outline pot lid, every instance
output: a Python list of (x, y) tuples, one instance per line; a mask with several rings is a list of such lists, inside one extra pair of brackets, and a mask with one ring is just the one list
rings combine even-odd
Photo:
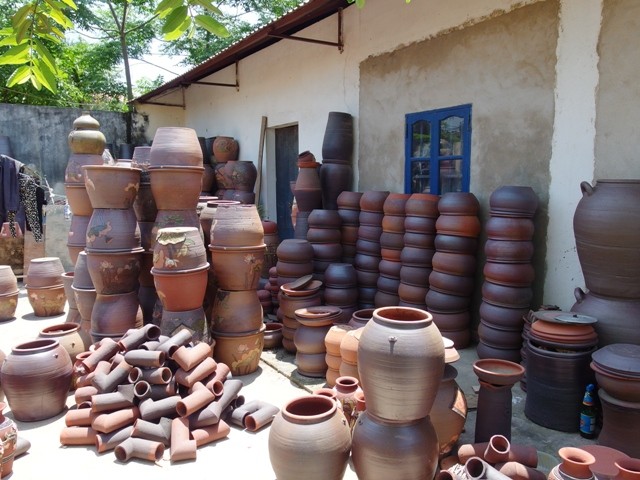
[(606, 370), (632, 376), (640, 376), (640, 345), (620, 343), (608, 345), (598, 350), (591, 355), (594, 362)]
[(597, 318), (591, 316), (575, 313), (562, 313), (556, 316), (551, 320), (559, 323), (580, 324), (593, 324), (597, 322)]
[(594, 328), (588, 324), (576, 324), (556, 322), (552, 322), (545, 320), (539, 320), (534, 322), (531, 328), (531, 331), (549, 336), (560, 337), (564, 338), (569, 337), (573, 337), (590, 336), (595, 332)]
[(297, 290), (302, 289), (307, 285), (313, 280), (313, 276), (314, 275), (310, 274), (299, 278), (296, 280), (288, 284), (288, 288), (292, 290)]

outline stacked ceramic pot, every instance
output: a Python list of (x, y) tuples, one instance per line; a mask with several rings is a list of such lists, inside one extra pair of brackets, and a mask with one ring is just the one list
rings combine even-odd
[(328, 306), (340, 307), (341, 313), (334, 321), (334, 323), (346, 324), (351, 319), (352, 315), (358, 308), (358, 295), (357, 272), (351, 263), (333, 263), (328, 266), (324, 276), (324, 304)]
[(375, 302), (381, 257), (380, 238), (382, 234), (382, 223), (384, 216), (384, 203), (389, 193), (388, 191), (367, 191), (362, 194), (360, 201), (360, 209), (358, 235), (356, 246), (355, 266), (358, 273), (358, 293), (359, 309), (375, 307)]
[(142, 326), (143, 321), (138, 299), (139, 276), (141, 271), (142, 248), (139, 229), (133, 208), (133, 204), (139, 188), (141, 169), (115, 165), (83, 166), (87, 191), (93, 207), (93, 212), (88, 227), (85, 251), (88, 270), (97, 295), (92, 311), (91, 324), (91, 334), (96, 342), (106, 336), (118, 338), (131, 328), (136, 328)]
[(66, 296), (62, 276), (65, 272), (59, 257), (43, 257), (32, 259), (27, 270), (26, 282), (25, 287), (27, 291), (27, 296), (35, 315), (39, 317), (47, 317), (61, 314), (65, 312)]
[(83, 250), (78, 254), (78, 258), (75, 264), (72, 285), (71, 287), (76, 305), (81, 318), (80, 324), (81, 328), (85, 333), (90, 335), (91, 329), (91, 320), (93, 309), (96, 299), (97, 294), (87, 266), (87, 253)]
[(593, 353), (591, 367), (595, 374), (602, 411), (602, 428), (598, 437), (598, 443), (621, 451), (632, 457), (640, 458), (640, 447), (636, 438), (637, 432), (640, 427), (640, 346), (627, 343), (617, 343), (605, 346)]
[(276, 270), (278, 279), (277, 282), (279, 287), (286, 283), (290, 283), (300, 278), (313, 274), (313, 266), (314, 250), (312, 245), (305, 239), (286, 239), (281, 242), (276, 251), (277, 257)]
[(141, 237), (141, 245), (143, 249), (139, 282), (138, 297), (143, 314), (144, 323), (151, 323), (153, 310), (158, 299), (151, 273), (153, 262), (153, 239), (157, 208), (152, 191), (149, 171), (151, 146), (136, 146), (133, 151), (131, 166), (141, 169), (140, 186), (133, 205)]
[[(356, 327), (345, 334), (342, 339), (340, 345), (340, 351), (341, 361), (339, 369), (340, 376), (349, 376), (359, 379), (358, 364), (358, 350), (360, 338), (363, 331), (363, 327)], [(364, 309), (369, 310), (373, 311), (373, 309)]]
[(324, 209), (334, 210), (338, 209), (337, 199), (341, 192), (351, 190), (353, 179), (353, 170), (352, 163), (354, 142), (353, 137), (353, 118), (350, 114), (343, 112), (329, 112), (327, 124), (324, 136), (322, 149), (323, 161), (320, 170), (320, 178), (322, 189), (322, 204)]
[[(65, 322), (68, 323), (72, 323), (81, 324), (81, 317), (79, 312), (77, 308), (77, 304), (75, 298), (72, 288), (74, 273), (73, 271), (68, 271), (61, 276), (63, 284), (66, 298), (68, 306), (67, 316)], [(2, 318), (2, 314), (0, 312), (0, 319)], [(1, 270), (0, 275), (1, 277)]]
[(249, 366), (253, 367), (253, 356), (260, 356), (263, 348), (264, 336), (263, 312), (257, 293), (265, 256), (264, 230), (255, 204), (218, 205), (212, 224), (209, 248), (211, 252), (212, 267), (217, 287), (212, 314), (212, 331), (216, 344), (229, 345), (223, 350), (215, 349), (215, 360), (228, 364), (233, 375), (244, 375), (252, 372)]
[(527, 343), (526, 363), (527, 395), (524, 412), (527, 417), (534, 422), (547, 428), (561, 431), (574, 432), (578, 429), (583, 396), (586, 386), (595, 381), (594, 372), (589, 368), (592, 353), (597, 349), (598, 337), (594, 328), (595, 318), (570, 314), (560, 311), (546, 311), (544, 317), (533, 322)]
[(359, 415), (353, 432), (352, 455), (353, 464), (358, 478), (377, 479), (397, 478), (397, 473), (401, 471), (403, 479), (430, 479), (434, 477), (438, 462), (439, 450), (438, 438), (429, 416), (442, 380), (445, 364), (445, 356), (443, 339), (428, 312), (408, 307), (384, 307), (375, 310), (372, 318), (363, 329), (358, 348), (358, 365), (361, 384), (366, 401), (366, 410)]
[(322, 209), (322, 191), (318, 169), (320, 165), (316, 160), (314, 155), (310, 151), (306, 151), (299, 154), (297, 164), (299, 169), (297, 179), (292, 187), (297, 211), (294, 225), (294, 237), (300, 239), (307, 239), (308, 222), (308, 218), (311, 212), (315, 209)]
[(341, 232), (341, 219), (337, 210), (314, 209), (310, 214), (308, 218), (309, 228), (307, 232), (307, 239), (311, 245), (314, 251), (313, 263), (314, 267), (313, 273), (316, 280), (324, 281), (324, 274), (329, 265), (340, 262), (342, 257)]
[(435, 243), (436, 250), (432, 260), (432, 272), (429, 277), (429, 291), (425, 298), (428, 309), (434, 316), (434, 321), (444, 336), (452, 340), (456, 348), (465, 348), (469, 345), (471, 337), (470, 327), (471, 317), (469, 308), (475, 288), (476, 256), (477, 240), (481, 227), (479, 217), (479, 202), (472, 193), (460, 192), (450, 192), (443, 194), (438, 203), (439, 216), (436, 222), (437, 233)]
[(18, 297), (19, 291), (17, 282), (17, 278), (9, 265), (0, 265), (0, 321), (6, 321), (14, 318), (17, 307)]
[(159, 326), (163, 335), (171, 336), (182, 329), (187, 328), (196, 340), (209, 342), (209, 331), (202, 306), (205, 293), (209, 264), (207, 260), (205, 247), (198, 229), (194, 227), (162, 227), (158, 232), (153, 251), (153, 265), (151, 272), (158, 295), (163, 307), (162, 317)]
[(374, 301), (376, 307), (395, 306), (399, 304), (400, 299), (398, 293), (400, 284), (401, 256), (404, 247), (405, 221), (405, 205), (411, 194), (391, 193), (386, 197), (383, 207), (382, 233), (380, 237), (381, 259), (379, 266), (379, 277), (377, 283), (377, 290)]
[(103, 165), (102, 155), (105, 149), (106, 139), (99, 130), (100, 126), (99, 122), (86, 111), (80, 116), (73, 121), (73, 128), (68, 137), (68, 142), (71, 152), (65, 171), (65, 194), (73, 215), (69, 232), (67, 245), (71, 261), (75, 264), (79, 252), (84, 249), (86, 241), (86, 232), (93, 209), (86, 190), (82, 165)]
[(322, 294), (321, 290), (322, 282), (313, 279), (312, 275), (308, 274), (292, 282), (281, 285), (278, 299), (279, 303), (278, 317), (281, 321), (283, 325), (282, 335), (283, 333), (282, 345), (289, 353), (296, 353), (297, 349), (295, 342), (295, 335), (300, 324), (296, 316), (296, 310), (319, 306), (322, 304)]
[(276, 222), (268, 220), (263, 220), (264, 240), (266, 247), (265, 256), (265, 260), (261, 274), (262, 278), (268, 278), (270, 269), (276, 266), (277, 260), (277, 248), (280, 242), (278, 231), (278, 226)]
[(494, 190), (489, 199), (490, 217), (486, 225), (488, 239), (484, 249), (487, 259), (484, 268), (484, 282), (482, 288), (483, 299), (480, 310), (480, 317), (478, 354), (480, 358), (499, 358), (519, 362), (522, 343), (523, 317), (528, 310), (533, 296), (532, 285), (534, 278), (534, 269), (530, 259), (533, 249), (532, 239), (534, 231), (533, 219), (538, 205), (538, 199), (532, 188), (523, 186), (504, 186)]
[(356, 246), (358, 234), (360, 207), (360, 201), (362, 193), (358, 192), (344, 191), (337, 197), (338, 212), (342, 221), (341, 228), (342, 258), (342, 263), (349, 263), (353, 265), (355, 262)]
[(212, 160), (213, 148), (212, 149), (213, 138), (198, 137), (203, 156), (203, 164), (204, 170), (201, 191), (201, 196), (208, 196), (217, 190), (217, 186), (215, 176), (215, 170), (212, 164)]
[(326, 354), (325, 339), (327, 333), (341, 313), (341, 308), (330, 306), (317, 306), (297, 309), (294, 313), (299, 324), (294, 335), (294, 342), (296, 349), (295, 363), (299, 374), (309, 377), (325, 377), (328, 366), (325, 359)]
[(278, 296), (280, 289), (278, 283), (278, 279), (277, 268), (278, 267), (274, 266), (269, 269), (268, 281), (264, 288), (269, 291), (271, 295), (271, 301), (273, 308), (273, 313), (277, 314), (279, 304), (278, 303)]
[(228, 161), (237, 161), (239, 157), (239, 144), (237, 140), (229, 136), (216, 136), (213, 140), (211, 147), (213, 155), (212, 161), (215, 162), (213, 166), (217, 190), (215, 190), (215, 195), (222, 200), (227, 190), (233, 190), (233, 185), (231, 177), (225, 174), (226, 165)]
[(340, 348), (343, 337), (351, 330), (354, 330), (353, 326), (346, 324), (337, 324), (330, 327), (325, 336), (324, 342), (325, 344), (325, 361), (327, 368), (325, 377), (328, 385), (331, 387), (335, 384), (336, 379), (340, 377), (340, 367), (342, 360)]
[(399, 305), (427, 310), (425, 299), (429, 286), (429, 277), (432, 271), (432, 258), (435, 252), (436, 224), (439, 214), (437, 206), (440, 196), (429, 194), (415, 193), (410, 196), (405, 205), (405, 224), (404, 245), (401, 255), (400, 284), (398, 289)]
[(640, 224), (635, 206), (640, 198), (640, 180), (617, 180), (601, 179), (593, 187), (585, 181), (580, 185), (583, 195), (576, 208), (573, 220), (573, 226), (578, 256), (587, 289), (586, 293), (576, 288), (576, 302), (570, 310), (598, 318), (596, 329), (599, 335), (601, 347), (614, 343), (640, 344), (640, 331), (637, 319), (640, 313)]

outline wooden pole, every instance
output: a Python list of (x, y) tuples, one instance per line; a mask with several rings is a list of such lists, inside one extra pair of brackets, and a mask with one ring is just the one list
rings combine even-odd
[(262, 115), (259, 144), (258, 162), (257, 167), (256, 194), (256, 198), (255, 203), (257, 207), (260, 203), (261, 186), (262, 176), (262, 168), (264, 152), (265, 141), (265, 137), (267, 124), (267, 117)]

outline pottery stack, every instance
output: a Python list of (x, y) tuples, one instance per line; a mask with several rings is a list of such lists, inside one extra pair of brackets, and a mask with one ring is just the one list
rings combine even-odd
[(338, 324), (330, 327), (325, 336), (324, 342), (325, 344), (325, 362), (327, 366), (325, 377), (328, 385), (331, 387), (335, 384), (336, 379), (340, 377), (340, 367), (342, 360), (340, 347), (343, 337), (350, 331), (354, 329), (353, 326), (346, 324)]
[[(278, 283), (278, 279), (277, 268), (278, 267), (274, 266), (269, 269), (268, 281), (264, 288), (270, 292), (271, 296), (271, 300), (273, 311), (273, 313), (277, 314), (279, 305), (278, 300), (278, 296), (280, 289)], [(277, 266), (277, 260), (276, 263)]]
[(97, 341), (104, 337), (120, 338), (129, 329), (142, 326), (143, 321), (138, 299), (138, 291), (142, 254), (141, 239), (133, 204), (139, 189), (141, 170), (136, 168), (115, 165), (83, 166), (86, 187), (93, 209), (86, 236), (86, 258), (87, 268), (97, 294), (91, 316), (91, 336)]
[(307, 239), (311, 245), (314, 251), (313, 264), (314, 268), (313, 273), (315, 279), (324, 282), (324, 275), (327, 268), (333, 263), (340, 263), (342, 256), (341, 233), (341, 219), (337, 210), (315, 209), (310, 213), (308, 220), (309, 228), (307, 232)]
[[(73, 323), (80, 324), (82, 320), (79, 312), (77, 308), (77, 305), (72, 287), (73, 283), (74, 271), (68, 271), (61, 276), (68, 306), (67, 316), (65, 322), (69, 323)], [(0, 313), (0, 320), (2, 317)], [(0, 271), (0, 276), (2, 275)], [(1, 299), (1, 293), (0, 296)]]
[(381, 259), (379, 266), (379, 277), (377, 283), (377, 290), (374, 303), (376, 307), (391, 306), (398, 306), (400, 299), (398, 293), (400, 282), (400, 271), (402, 266), (401, 257), (404, 246), (405, 224), (405, 205), (411, 194), (391, 193), (386, 197), (383, 207), (382, 233), (380, 237)]
[(313, 263), (314, 253), (313, 246), (305, 239), (286, 239), (281, 242), (276, 251), (277, 257), (276, 269), (278, 278), (278, 288), (284, 284), (292, 282), (300, 278), (313, 274)]
[(87, 112), (83, 112), (81, 116), (75, 119), (73, 123), (73, 130), (69, 133), (68, 142), (71, 151), (65, 171), (65, 194), (73, 216), (69, 232), (67, 245), (71, 261), (75, 264), (79, 251), (83, 250), (86, 242), (86, 232), (93, 209), (86, 190), (82, 165), (100, 165), (104, 164), (102, 155), (106, 145), (106, 137), (99, 131), (100, 123)]
[(78, 254), (78, 258), (74, 267), (74, 273), (71, 288), (77, 308), (81, 318), (80, 325), (82, 331), (90, 335), (91, 329), (91, 320), (93, 309), (97, 295), (96, 290), (88, 270), (87, 263), (87, 253), (83, 250)]
[(325, 306), (319, 306), (302, 308), (295, 310), (295, 317), (299, 324), (294, 334), (294, 342), (296, 349), (295, 363), (299, 374), (309, 377), (325, 377), (328, 366), (325, 359), (326, 355), (325, 338), (329, 330), (341, 313), (340, 307)]
[(0, 321), (6, 321), (14, 318), (17, 307), (18, 297), (19, 291), (17, 282), (17, 278), (9, 265), (0, 265)]
[(356, 246), (358, 235), (359, 220), (361, 192), (344, 191), (337, 197), (338, 213), (342, 221), (341, 228), (342, 258), (342, 263), (349, 263), (353, 265), (355, 262)]
[(381, 253), (380, 238), (382, 234), (382, 223), (384, 216), (384, 203), (389, 193), (388, 191), (366, 191), (361, 195), (358, 235), (356, 247), (355, 267), (358, 273), (358, 293), (359, 308), (373, 308), (375, 304), (375, 299), (379, 274), (379, 266), (381, 259)]
[(354, 141), (353, 136), (353, 117), (345, 112), (329, 112), (328, 119), (323, 140), (322, 151), (323, 161), (320, 170), (320, 179), (322, 191), (322, 208), (332, 210), (338, 210), (337, 199), (341, 192), (351, 190), (353, 179), (353, 169), (352, 165)]
[(222, 198), (226, 200), (233, 200), (238, 201), (243, 204), (255, 204), (255, 195), (254, 190), (257, 177), (257, 171), (256, 167), (252, 161), (228, 160), (225, 165), (223, 172), (226, 182), (232, 188), (227, 188)]
[(255, 371), (264, 345), (264, 334), (263, 311), (257, 293), (265, 256), (264, 231), (256, 206), (252, 204), (238, 204), (236, 205), (219, 205), (215, 213), (211, 230), (209, 250), (211, 251), (212, 269), (217, 287), (212, 313), (212, 333), (216, 343), (214, 358), (218, 361), (229, 365), (233, 375), (244, 375)]
[(231, 161), (237, 161), (239, 157), (239, 142), (232, 137), (228, 136), (215, 136), (211, 146), (213, 155), (214, 169), (217, 190), (215, 190), (215, 195), (222, 200), (227, 190), (233, 190), (233, 185), (231, 177), (225, 175), (226, 162)]
[[(339, 369), (340, 376), (349, 376), (359, 379), (360, 377), (358, 369), (358, 349), (361, 335), (363, 331), (363, 327), (355, 327), (355, 328), (347, 332), (343, 337), (340, 344), (340, 351), (341, 361)], [(371, 310), (373, 309), (365, 309), (365, 311)]]
[(322, 302), (321, 282), (317, 280), (313, 280), (313, 276), (309, 274), (298, 279), (292, 282), (281, 285), (278, 299), (279, 303), (278, 317), (284, 326), (282, 331), (283, 337), (282, 342), (284, 349), (291, 353), (296, 353), (297, 349), (295, 342), (295, 335), (297, 330), (300, 325), (295, 312), (300, 309), (320, 306)]
[(439, 214), (436, 224), (435, 254), (432, 259), (432, 272), (429, 277), (429, 291), (425, 298), (428, 309), (433, 315), (434, 321), (444, 336), (452, 340), (456, 348), (467, 348), (471, 339), (470, 325), (471, 321), (470, 304), (475, 289), (476, 257), (477, 239), (480, 233), (481, 227), (479, 217), (479, 202), (472, 193), (460, 192), (449, 192), (442, 195), (438, 203)]
[(265, 260), (261, 274), (262, 278), (268, 278), (270, 269), (276, 266), (277, 260), (277, 248), (280, 242), (278, 231), (278, 226), (275, 221), (267, 220), (262, 220), (264, 235), (264, 241), (266, 246), (265, 255)]
[(320, 165), (316, 160), (314, 155), (310, 151), (305, 151), (299, 154), (297, 162), (298, 168), (298, 174), (294, 185), (292, 186), (297, 212), (294, 223), (294, 237), (298, 239), (307, 239), (308, 222), (308, 218), (311, 212), (315, 209), (322, 209), (322, 191), (318, 169)]
[(62, 277), (65, 272), (61, 261), (59, 257), (44, 257), (32, 259), (27, 270), (25, 287), (27, 291), (27, 296), (35, 315), (39, 317), (45, 317), (57, 315), (64, 313), (66, 301), (66, 296)]
[(443, 339), (428, 312), (408, 307), (384, 307), (375, 310), (372, 318), (363, 329), (358, 348), (358, 367), (367, 409), (359, 414), (353, 431), (352, 450), (353, 465), (358, 478), (381, 479), (396, 478), (398, 472), (402, 471), (402, 479), (431, 479), (435, 476), (440, 448), (437, 435), (429, 416), (442, 380), (445, 364), (445, 351)]
[(640, 198), (640, 179), (599, 179), (593, 186), (586, 182), (581, 183), (582, 196), (574, 212), (573, 225), (578, 257), (587, 290), (586, 294), (579, 288), (575, 289), (576, 302), (570, 310), (598, 318), (596, 326), (600, 341), (600, 347), (615, 343), (628, 343), (640, 345), (640, 330), (638, 322), (640, 311), (640, 223), (635, 206)]
[(489, 200), (490, 217), (486, 224), (488, 240), (485, 246), (486, 261), (483, 271), (485, 280), (482, 286), (482, 303), (480, 309), (480, 316), (478, 354), (480, 358), (500, 358), (516, 362), (521, 360), (520, 350), (522, 345), (523, 317), (529, 309), (533, 297), (532, 284), (535, 274), (531, 259), (533, 252), (534, 216), (538, 206), (538, 198), (532, 188), (523, 186), (502, 186), (492, 193)]
[(358, 295), (357, 272), (351, 263), (331, 263), (325, 272), (324, 304), (328, 306), (340, 307), (341, 313), (334, 321), (334, 323), (346, 324), (351, 319), (352, 315), (358, 308)]
[(437, 206), (440, 196), (429, 194), (415, 193), (410, 196), (405, 205), (405, 223), (404, 246), (401, 255), (400, 284), (398, 289), (399, 305), (427, 310), (425, 298), (429, 288), (429, 277), (432, 271), (432, 258), (435, 253), (436, 223), (439, 214)]
[(215, 176), (215, 170), (212, 163), (213, 159), (212, 157), (213, 151), (213, 138), (198, 137), (203, 156), (203, 164), (204, 170), (201, 191), (201, 196), (209, 196), (218, 189)]

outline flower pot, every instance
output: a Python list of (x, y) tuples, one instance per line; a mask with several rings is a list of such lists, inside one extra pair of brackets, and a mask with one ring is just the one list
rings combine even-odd
[(215, 340), (214, 359), (219, 363), (223, 363), (228, 365), (233, 376), (240, 376), (249, 374), (255, 372), (258, 368), (260, 357), (264, 344), (264, 333), (267, 328), (263, 325), (260, 329), (253, 332), (241, 333), (231, 333), (212, 331), (212, 334)]
[(32, 259), (27, 270), (26, 284), (32, 287), (46, 287), (62, 285), (62, 275), (66, 272), (59, 257), (42, 257), (38, 258)]
[(103, 208), (128, 209), (132, 207), (139, 190), (141, 170), (124, 166), (102, 165), (91, 165), (82, 167), (84, 171), (84, 177), (86, 189), (93, 208)]
[(142, 313), (139, 306), (137, 291), (121, 294), (103, 295), (97, 294), (93, 307), (91, 315), (91, 334), (106, 335), (114, 337), (124, 335), (129, 329), (142, 327)]
[(535, 192), (531, 187), (525, 186), (516, 186), (508, 185), (499, 187), (491, 193), (489, 200), (490, 214), (494, 216), (519, 217), (533, 217), (538, 207), (539, 201)]
[(131, 292), (138, 289), (139, 281), (139, 277), (141, 269), (141, 256), (143, 252), (142, 248), (138, 248), (127, 252), (87, 252), (86, 260), (89, 273), (93, 284), (97, 293), (104, 295), (121, 294)]
[(77, 355), (88, 350), (91, 345), (91, 337), (80, 329), (80, 325), (72, 323), (64, 323), (47, 327), (39, 331), (38, 338), (46, 339), (51, 338), (57, 340), (60, 344), (67, 352), (71, 358), (71, 362), (75, 362)]
[(228, 290), (256, 290), (258, 286), (263, 265), (266, 245), (263, 244), (259, 246), (239, 247), (221, 247), (211, 245), (209, 248), (211, 252), (213, 269), (219, 287)]
[(195, 210), (200, 194), (202, 186), (202, 179), (204, 168), (201, 166), (180, 166), (153, 166), (149, 168), (151, 183), (151, 190), (158, 210)]
[(47, 287), (31, 287), (26, 284), (27, 295), (30, 304), (33, 309), (35, 315), (39, 317), (46, 317), (59, 315), (65, 312), (66, 297), (63, 284)]
[(209, 265), (195, 269), (175, 272), (165, 272), (157, 271), (153, 267), (151, 271), (154, 278), (154, 283), (159, 298), (164, 309), (172, 311), (182, 311), (193, 310), (203, 306), (202, 305), (206, 289)]
[(440, 198), (438, 195), (419, 193), (413, 193), (405, 203), (405, 215), (409, 216), (434, 218), (435, 220), (439, 216), (438, 205)]
[(85, 184), (65, 183), (65, 194), (67, 198), (67, 202), (74, 216), (90, 216), (93, 210), (92, 204), (86, 188)]
[(473, 216), (478, 214), (480, 205), (478, 200), (473, 193), (467, 192), (447, 192), (441, 196), (438, 204), (438, 208), (440, 215), (462, 216)]
[(112, 252), (117, 251), (130, 251), (141, 246), (140, 235), (135, 214), (132, 208), (126, 209), (120, 209), (100, 208), (93, 211), (87, 230), (85, 251), (97, 252), (104, 251)]
[(263, 320), (263, 311), (255, 290), (231, 291), (219, 288), (216, 293), (213, 305), (212, 322), (211, 328), (216, 331), (227, 333), (239, 333), (255, 331), (261, 328)]
[(203, 154), (195, 130), (190, 128), (176, 127), (159, 127), (155, 133), (149, 155), (149, 161), (152, 166), (177, 165), (180, 166), (202, 166), (203, 162)]
[(68, 159), (67, 165), (65, 169), (65, 178), (64, 176), (65, 185), (75, 184), (84, 188), (84, 172), (82, 167), (86, 165), (103, 165), (104, 161), (102, 157), (102, 151), (98, 154), (81, 154), (71, 153)]
[(200, 268), (207, 264), (206, 250), (199, 230), (194, 227), (167, 227), (158, 230), (155, 243), (153, 249), (153, 267), (156, 272), (166, 272), (188, 270)]
[(227, 204), (219, 204), (215, 212), (210, 231), (210, 245), (217, 247), (239, 247), (258, 246), (264, 244), (264, 231), (261, 220), (255, 205)]
[(481, 229), (480, 219), (475, 215), (459, 215), (441, 214), (436, 221), (436, 230), (438, 234), (454, 235), (471, 238), (476, 238), (479, 236)]
[(232, 137), (226, 136), (216, 136), (212, 144), (213, 154), (216, 162), (220, 163), (223, 162), (234, 161), (238, 159), (239, 151), (239, 142)]

